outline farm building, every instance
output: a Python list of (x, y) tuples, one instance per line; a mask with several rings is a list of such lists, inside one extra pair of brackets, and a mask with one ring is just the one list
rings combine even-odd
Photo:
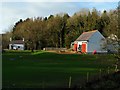
[(11, 38), (10, 37), (9, 49), (12, 50), (24, 50), (24, 37), (23, 40), (13, 40), (13, 42)]
[(95, 51), (95, 52), (99, 53), (103, 53), (107, 52), (106, 48), (104, 48), (104, 46), (106, 42), (105, 37), (97, 30), (92, 30), (94, 31), (83, 32), (74, 42), (73, 50), (74, 49), (76, 51), (81, 51), (83, 53), (91, 53)]

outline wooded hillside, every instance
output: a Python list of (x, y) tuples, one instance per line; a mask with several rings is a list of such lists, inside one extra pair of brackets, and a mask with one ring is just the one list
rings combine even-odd
[(28, 18), (25, 20), (20, 19), (14, 26), (12, 31), (3, 36), (3, 43), (7, 44), (2, 47), (6, 49), (9, 41), (9, 37), (11, 37), (14, 39), (12, 40), (20, 39), (24, 38), (25, 40), (26, 49), (34, 48), (35, 49), (41, 49), (45, 47), (65, 47), (69, 48), (70, 47), (70, 43), (74, 41), (79, 35), (86, 31), (93, 30), (98, 30), (106, 37), (110, 35), (110, 34), (114, 34), (118, 36), (120, 39), (120, 32), (118, 32), (120, 29), (118, 24), (120, 19), (119, 20), (119, 16), (120, 9), (119, 7), (115, 9), (117, 10), (112, 10), (108, 11), (104, 10), (103, 12), (97, 11), (94, 7), (91, 11), (88, 9), (82, 9), (74, 14), (73, 16), (70, 16), (66, 13), (62, 13), (55, 15), (51, 15), (48, 17), (40, 17)]

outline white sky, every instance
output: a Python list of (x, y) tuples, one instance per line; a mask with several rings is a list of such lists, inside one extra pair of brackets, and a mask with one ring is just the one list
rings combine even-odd
[(1, 2), (119, 2), (119, 0), (19, 0), (21, 1), (15, 0), (1, 0)]
[(15, 24), (15, 23), (21, 19), (23, 19), (23, 20), (29, 17), (36, 17), (40, 16), (44, 17), (48, 16), (52, 14), (52, 15), (63, 12), (64, 13), (68, 13), (69, 15), (73, 15), (74, 13), (79, 11), (82, 8), (87, 8), (92, 9), (94, 7), (98, 10), (106, 10), (115, 9), (117, 6), (119, 0), (105, 0), (105, 3), (104, 0), (84, 0), (84, 2), (81, 1), (83, 0), (66, 0), (68, 2), (64, 2), (65, 0), (43, 0), (45, 1), (41, 0), (20, 0), (20, 2), (19, 2), (15, 0), (6, 0), (2, 1), (4, 0), (0, 1), (0, 34), (4, 32), (9, 30), (9, 28)]

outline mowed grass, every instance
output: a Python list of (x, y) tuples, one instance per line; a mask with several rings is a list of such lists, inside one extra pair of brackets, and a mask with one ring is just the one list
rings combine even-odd
[(89, 76), (93, 77), (98, 75), (100, 68), (104, 73), (107, 72), (108, 67), (110, 67), (110, 71), (112, 71), (115, 67), (114, 65), (116, 61), (115, 60), (113, 56), (114, 55), (87, 55), (69, 54), (61, 54), (53, 53), (42, 51), (37, 51), (33, 53), (31, 53), (31, 51), (9, 51), (2, 54), (2, 68), (3, 88), (16, 87), (30, 88), (31, 87), (45, 88), (52, 87), (68, 87), (69, 78), (70, 76), (72, 77), (72, 81), (71, 85), (73, 86), (77, 84), (79, 85), (80, 84), (85, 81), (86, 81), (87, 72), (89, 72)]

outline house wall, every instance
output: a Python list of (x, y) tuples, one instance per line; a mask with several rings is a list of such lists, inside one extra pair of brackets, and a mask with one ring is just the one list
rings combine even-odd
[[(9, 49), (12, 49), (11, 46), (13, 45), (13, 49), (15, 49), (19, 48), (17, 49), (20, 50), (24, 50), (24, 44), (13, 44), (9, 44)], [(17, 47), (19, 46), (20, 48)]]
[(105, 41), (104, 42), (105, 39), (101, 33), (97, 31), (97, 32), (94, 33), (91, 37), (88, 42), (88, 46), (87, 47), (88, 53), (91, 52), (93, 52), (95, 50), (99, 53), (107, 52), (107, 50), (103, 48)]

